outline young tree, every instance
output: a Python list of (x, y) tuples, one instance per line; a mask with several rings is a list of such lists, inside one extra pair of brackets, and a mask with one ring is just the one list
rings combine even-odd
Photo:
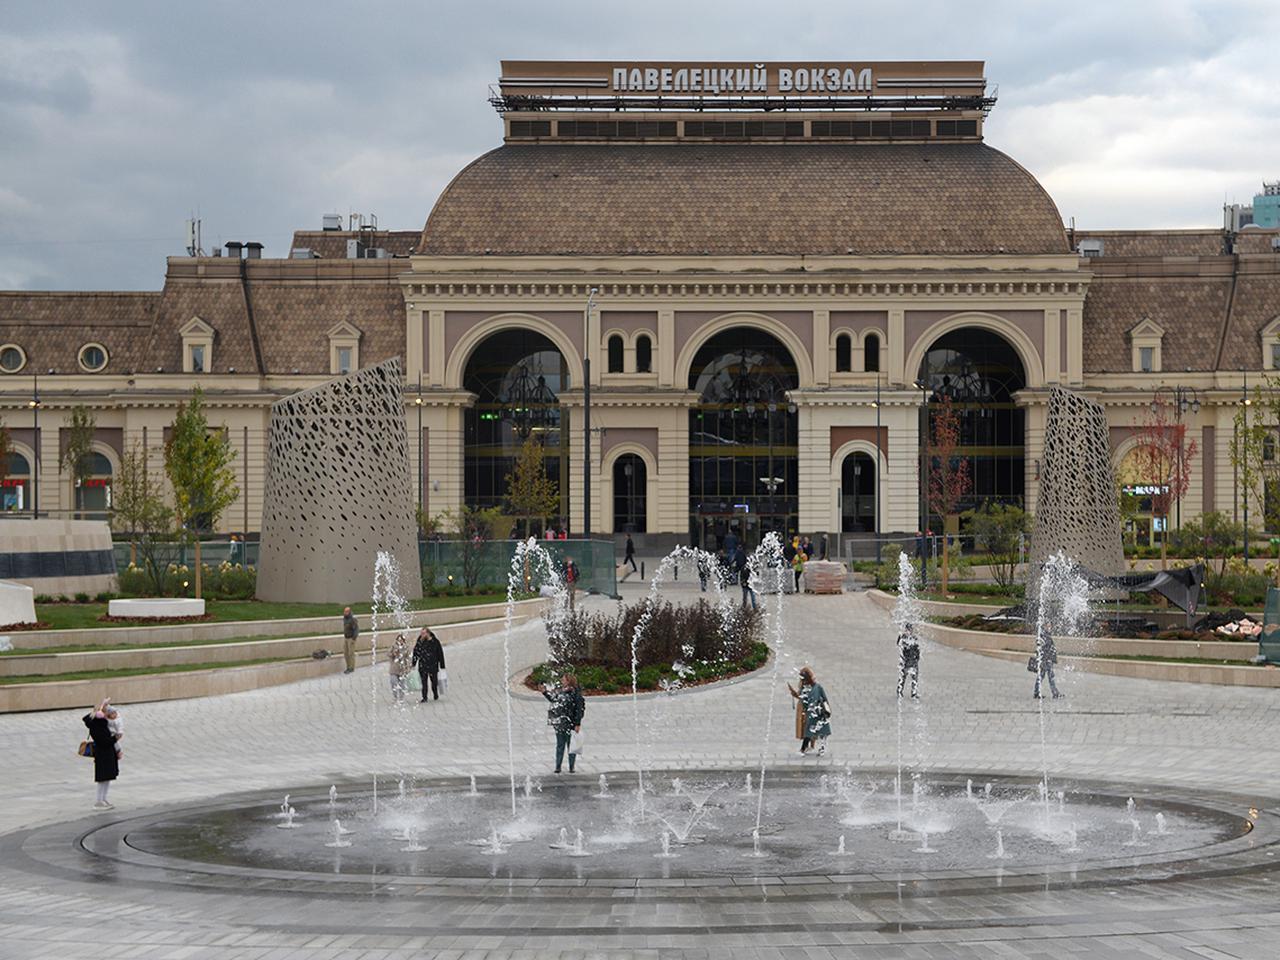
[(171, 429), (171, 434), (165, 448), (165, 470), (174, 491), (174, 515), (181, 531), (195, 542), (195, 597), (202, 597), (202, 568), (200, 531), (214, 528), (222, 514), (239, 496), (234, 470), (229, 466), (237, 456), (224, 429), (210, 429), (204, 410), (202, 392), (196, 387), (189, 402), (180, 407)]
[(0, 485), (7, 479), (13, 449), (12, 436), (7, 426), (0, 420)]
[(525, 440), (511, 472), (506, 476), (507, 498), (511, 513), (524, 524), (524, 532), (528, 535), (531, 521), (538, 519), (545, 529), (546, 518), (559, 510), (559, 493), (557, 484), (549, 478), (546, 470), (543, 445), (532, 436)]
[(60, 467), (69, 471), (73, 484), (76, 510), (81, 510), (83, 503), (83, 485), (90, 477), (92, 470), (92, 445), (96, 429), (96, 421), (93, 413), (89, 408), (82, 404), (75, 406), (72, 410), (66, 445), (61, 454)]
[(1186, 425), (1175, 417), (1172, 404), (1160, 396), (1156, 398), (1137, 427), (1137, 444), (1134, 451), (1135, 464), (1144, 484), (1151, 489), (1153, 514), (1162, 519), (1161, 546), (1162, 570), (1167, 566), (1167, 543), (1169, 535), (1169, 517), (1172, 506), (1186, 494), (1190, 481), (1190, 465), (1198, 450), (1196, 441), (1186, 439)]
[(1018, 562), (1021, 558), (1025, 539), (1031, 529), (1031, 518), (1022, 508), (1015, 505), (988, 502), (979, 509), (967, 511), (964, 515), (969, 522), (969, 530), (973, 535), (977, 546), (986, 550), (989, 556), (993, 580), (1003, 588), (1013, 584)]
[(509, 537), (514, 521), (497, 507), (481, 508), (464, 506), (460, 509), (446, 511), (441, 515), (443, 525), (450, 528), (459, 545), (462, 580), (465, 587), (472, 588), (478, 585), (483, 569), (485, 545), (491, 540)]
[(114, 510), (111, 520), (113, 528), (128, 535), (131, 549), (130, 563), (137, 564), (138, 538), (169, 531), (173, 513), (166, 505), (161, 495), (161, 486), (157, 479), (152, 478), (147, 466), (146, 452), (136, 439), (121, 459), (119, 471), (113, 481), (113, 500)]
[(930, 415), (930, 434), (926, 456), (929, 461), (929, 477), (928, 492), (930, 509), (935, 510), (944, 518), (943, 553), (941, 581), (943, 594), (947, 591), (949, 583), (949, 537), (946, 530), (947, 519), (955, 516), (960, 502), (969, 491), (971, 484), (968, 461), (957, 453), (961, 437), (960, 414), (949, 397), (933, 405)]

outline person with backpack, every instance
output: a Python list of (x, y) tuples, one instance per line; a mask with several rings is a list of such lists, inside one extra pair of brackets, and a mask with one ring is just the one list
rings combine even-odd
[(573, 734), (580, 734), (586, 705), (575, 674), (567, 673), (561, 677), (559, 687), (554, 689), (549, 685), (544, 686), (542, 693), (550, 704), (547, 722), (554, 729), (556, 740), (555, 765), (554, 773), (561, 774), (564, 755), (568, 752), (569, 773), (574, 773), (576, 752), (571, 752)]

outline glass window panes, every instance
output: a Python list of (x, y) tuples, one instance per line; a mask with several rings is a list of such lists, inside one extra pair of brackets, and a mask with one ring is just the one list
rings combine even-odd
[(607, 348), (608, 373), (622, 373), (624, 368), (624, 347), (623, 338), (619, 335), (613, 335), (608, 339)]
[(850, 372), (852, 368), (852, 341), (850, 335), (842, 334), (836, 337), (835, 349), (836, 359), (836, 372)]
[(1154, 347), (1139, 347), (1140, 363), (1140, 371), (1146, 373), (1153, 372), (1154, 354)]
[(206, 351), (204, 345), (192, 345), (190, 348), (191, 364), (191, 371), (197, 373), (205, 372), (205, 365)]
[(864, 371), (869, 372), (880, 372), (880, 340), (878, 335), (873, 333), (866, 336), (864, 342)]
[(339, 374), (347, 374), (351, 372), (352, 368), (352, 349), (349, 347), (341, 347), (337, 349), (337, 365)]
[[(1271, 343), (1271, 365), (1272, 369), (1280, 370), (1280, 343)], [(0, 366), (3, 366), (3, 358), (0, 354)]]
[(636, 341), (636, 372), (641, 373), (646, 373), (651, 372), (652, 358), (652, 346), (650, 338), (646, 335), (639, 335)]
[(21, 349), (14, 345), (7, 345), (0, 349), (0, 369), (7, 373), (13, 373), (22, 369), (25, 364), (25, 357)]
[(82, 367), (89, 371), (97, 371), (106, 366), (107, 356), (105, 351), (99, 344), (87, 344), (80, 350), (79, 361)]

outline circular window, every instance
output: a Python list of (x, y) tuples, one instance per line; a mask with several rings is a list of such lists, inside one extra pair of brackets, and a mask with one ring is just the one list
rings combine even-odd
[(90, 343), (82, 347), (79, 354), (78, 361), (81, 367), (88, 372), (98, 372), (107, 366), (108, 356), (105, 347), (96, 343)]
[(14, 344), (7, 344), (0, 347), (0, 371), (11, 374), (19, 371), (25, 366), (27, 358), (22, 348)]

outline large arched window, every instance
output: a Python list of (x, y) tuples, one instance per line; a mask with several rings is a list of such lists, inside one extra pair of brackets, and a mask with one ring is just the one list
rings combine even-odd
[(636, 373), (651, 373), (652, 359), (652, 342), (648, 334), (640, 334), (636, 340)]
[(622, 373), (624, 369), (624, 344), (622, 336), (616, 334), (609, 337), (607, 344), (607, 369), (609, 373)]
[(643, 459), (635, 454), (623, 454), (614, 461), (613, 472), (614, 533), (632, 532), (637, 533), (646, 532), (647, 482), (646, 465)]
[(113, 471), (111, 461), (101, 452), (95, 451), (89, 454), (88, 475), (78, 482), (78, 493), (79, 509), (91, 515), (104, 513), (112, 509), (112, 488)]
[(570, 386), (567, 367), (560, 352), (547, 337), (530, 329), (513, 329), (497, 332), (479, 343), (468, 360), (462, 386), (476, 395), (476, 403), (464, 413), (464, 496), (467, 506), (483, 508), (502, 505), (507, 495), (507, 478), (526, 438), (535, 437), (540, 440), (548, 476), (559, 485), (562, 514), (567, 516), (568, 481), (567, 446), (561, 444), (563, 417), (558, 395)]
[(6, 473), (0, 488), (0, 509), (7, 511), (15, 511), (28, 509), (28, 496), (30, 477), (30, 465), (28, 459), (20, 453), (10, 452)]
[(878, 334), (870, 333), (864, 337), (864, 372), (880, 372), (880, 338)]
[[(970, 491), (958, 509), (962, 511), (990, 501), (1023, 504), (1025, 493), (1025, 411), (1015, 403), (1014, 394), (1026, 386), (1025, 370), (1014, 347), (998, 334), (981, 328), (967, 327), (944, 334), (927, 350), (918, 375), (928, 388), (930, 419), (934, 421), (941, 400), (949, 398), (959, 414), (960, 440), (956, 455), (969, 461)], [(930, 524), (935, 531), (941, 528), (935, 513)]]
[(764, 533), (774, 530), (785, 536), (796, 532), (798, 508), (798, 416), (786, 393), (799, 385), (797, 366), (788, 349), (772, 335), (750, 327), (733, 327), (712, 337), (695, 353), (687, 386), (699, 395), (699, 404), (690, 411), (690, 514), (692, 542), (716, 551), (724, 546), (724, 538), (732, 531), (747, 547), (756, 544)]
[(841, 468), (841, 528), (844, 533), (865, 532), (875, 532), (877, 528), (876, 505), (877, 482), (875, 461), (868, 453), (858, 451), (845, 456)]
[(835, 368), (837, 373), (852, 372), (852, 339), (850, 335), (843, 333), (837, 336), (835, 343)]

